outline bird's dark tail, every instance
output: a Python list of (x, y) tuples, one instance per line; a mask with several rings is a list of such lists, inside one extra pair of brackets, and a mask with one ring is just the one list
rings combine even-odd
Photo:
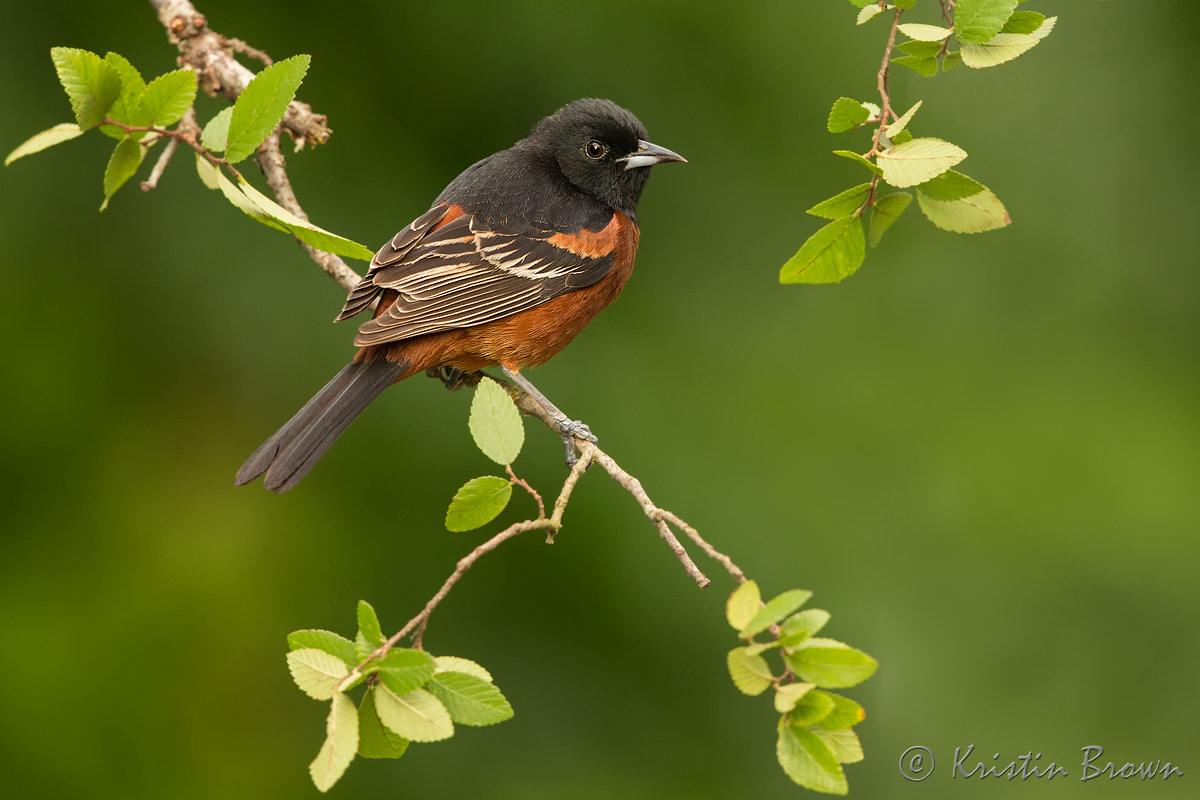
[(282, 427), (256, 450), (239, 469), (234, 485), (243, 485), (263, 475), (265, 487), (279, 493), (288, 490), (301, 480), (351, 422), (381, 393), (404, 373), (407, 364), (381, 360), (352, 362), (343, 369)]

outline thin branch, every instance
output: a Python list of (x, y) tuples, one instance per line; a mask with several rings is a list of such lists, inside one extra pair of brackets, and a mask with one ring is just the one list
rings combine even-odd
[(877, 75), (877, 87), (880, 94), (882, 106), (879, 122), (879, 127), (874, 134), (871, 151), (867, 155), (878, 153), (880, 141), (888, 124), (889, 115), (895, 120), (896, 116), (892, 108), (888, 87), (891, 56), (894, 49), (898, 28), (904, 9), (897, 8), (894, 15), (887, 43), (879, 71)]
[[(178, 138), (170, 138), (147, 179), (141, 182), (140, 187), (143, 192), (148, 192), (155, 188), (162, 174), (174, 153), (178, 143)], [(194, 108), (189, 108), (180, 122), (179, 131), (190, 130), (196, 127), (196, 120)]]

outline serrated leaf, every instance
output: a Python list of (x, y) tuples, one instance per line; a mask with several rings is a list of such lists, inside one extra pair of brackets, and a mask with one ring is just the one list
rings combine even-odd
[(356, 609), (356, 619), (358, 627), (358, 633), (362, 635), (365, 641), (377, 647), (383, 643), (385, 639), (376, 613), (371, 604), (364, 600), (359, 600)]
[(864, 183), (844, 191), (808, 209), (806, 213), (828, 219), (836, 219), (853, 214), (859, 210), (869, 195), (872, 187), (870, 183)]
[(982, 44), (962, 44), (960, 52), (963, 62), (969, 67), (978, 69), (996, 66), (1015, 59), (1037, 45), (1041, 41), (1037, 36), (1021, 34), (999, 34)]
[(471, 674), (459, 672), (443, 672), (435, 675), (428, 685), (428, 690), (443, 703), (455, 723), (473, 726), (485, 726), (505, 721), (513, 716), (513, 709), (500, 690), (491, 683)]
[(938, 63), (936, 58), (911, 56), (906, 55), (892, 59), (892, 64), (908, 67), (924, 77), (932, 77), (937, 74), (938, 68)]
[[(239, 184), (242, 192), (265, 214), (275, 222), (284, 225), (287, 230), (301, 240), (317, 249), (343, 256), (370, 261), (375, 254), (362, 245), (346, 238), (330, 232), (294, 215), (261, 192), (239, 175)], [(228, 161), (228, 148), (225, 156)]]
[(882, 112), (881, 107), (876, 103), (868, 101), (862, 101), (862, 105), (867, 108), (869, 113), (868, 122), (877, 122)]
[(18, 159), (80, 136), (83, 132), (76, 123), (61, 123), (32, 136), (8, 154), (4, 162), (5, 167)]
[(873, 205), (869, 223), (868, 241), (871, 247), (876, 247), (885, 233), (907, 208), (913, 199), (911, 194), (903, 191), (878, 197)]
[(873, 3), (862, 7), (858, 15), (856, 25), (862, 25), (885, 11), (885, 9), (877, 4)]
[(877, 4), (876, 0), (848, 0), (851, 4), (859, 8), (865, 7), (871, 4)]
[(371, 664), (368, 669), (376, 673), (385, 686), (397, 695), (405, 695), (425, 685), (434, 675), (434, 662), (432, 656), (422, 650), (399, 648), (393, 648), (380, 660)]
[(895, 121), (885, 128), (885, 133), (888, 137), (893, 138), (903, 131), (922, 105), (923, 101), (918, 101), (912, 107)]
[(783, 592), (765, 603), (756, 613), (740, 632), (741, 638), (749, 638), (784, 619), (807, 601), (812, 595), (812, 591), (796, 589)]
[(999, 198), (988, 189), (966, 198), (952, 201), (938, 201), (918, 190), (917, 196), (921, 210), (932, 223), (941, 229), (961, 233), (976, 233), (1003, 228), (1011, 223), (1011, 218)]
[(946, 54), (942, 60), (942, 69), (944, 72), (948, 72), (962, 64), (962, 57), (961, 52), (955, 51)]
[(740, 632), (755, 615), (761, 606), (761, 597), (759, 588), (754, 580), (747, 580), (741, 584), (731, 593), (726, 603), (726, 616), (729, 623), (734, 629)]
[(825, 693), (834, 703), (834, 708), (819, 722), (826, 731), (835, 731), (855, 725), (865, 719), (865, 712), (861, 705), (850, 699), (834, 693)]
[(1057, 17), (1047, 17), (1042, 24), (1034, 31), (1030, 35), (1034, 36), (1040, 40), (1046, 38), (1053, 30), (1057, 21)]
[(774, 678), (766, 661), (759, 655), (751, 655), (744, 646), (730, 651), (727, 656), (727, 665), (732, 681), (739, 691), (752, 696), (760, 694), (772, 685)]
[(455, 495), (447, 511), (445, 523), (447, 530), (454, 532), (470, 531), (487, 524), (502, 512), (511, 498), (512, 484), (506, 479), (495, 476), (481, 476), (466, 483)]
[(955, 7), (955, 30), (958, 40), (964, 44), (980, 44), (991, 39), (999, 33), (1018, 5), (1018, 0), (959, 0)]
[(253, 154), (258, 147), (271, 133), (282, 118), (301, 83), (309, 66), (310, 55), (297, 55), (274, 64), (259, 72), (247, 85), (234, 103), (225, 158), (233, 164)]
[(310, 774), (317, 789), (322, 792), (328, 791), (340, 778), (353, 760), (359, 746), (359, 736), (358, 713), (352, 701), (340, 692), (333, 697), (330, 712), (327, 718), (326, 738), (316, 757), (309, 767)]
[(953, 33), (952, 29), (921, 23), (903, 23), (898, 26), (898, 30), (906, 36), (913, 40), (927, 42), (942, 42)]
[(439, 656), (434, 658), (435, 670), (435, 675), (446, 672), (458, 672), (471, 675), (489, 683), (493, 682), (493, 678), (489, 671), (477, 663), (465, 658), (450, 656)]
[(848, 791), (848, 785), (843, 770), (824, 740), (804, 727), (787, 724), (784, 717), (778, 727), (777, 758), (784, 771), (794, 782), (811, 790), (827, 793), (845, 795)]
[(830, 750), (836, 760), (841, 764), (855, 763), (863, 760), (864, 756), (861, 744), (855, 732), (849, 728), (832, 731), (826, 729), (822, 726), (813, 726), (812, 732), (820, 738)]
[(135, 174), (143, 159), (145, 151), (141, 144), (134, 138), (124, 138), (116, 145), (106, 168), (103, 181), (104, 201), (100, 207), (101, 211), (105, 210), (109, 200), (115, 192)]
[(844, 688), (856, 685), (870, 677), (877, 670), (878, 662), (865, 653), (835, 640), (814, 637), (806, 640), (789, 653), (785, 653), (785, 659), (790, 669), (804, 680), (826, 688)]
[(956, 145), (937, 138), (921, 137), (890, 148), (878, 154), (878, 162), (886, 182), (897, 188), (904, 188), (928, 181), (953, 167), (967, 157), (967, 153)]
[(187, 69), (179, 69), (157, 77), (146, 86), (141, 98), (141, 107), (144, 114), (151, 121), (141, 124), (151, 124), (162, 128), (178, 122), (192, 105), (195, 99), (197, 84), (196, 73)]
[(292, 651), (287, 654), (287, 661), (289, 669), (297, 686), (312, 698), (319, 700), (326, 700), (332, 698), (340, 681), (349, 674), (349, 667), (344, 661), (322, 650), (313, 648), (306, 648)]
[(819, 230), (808, 239), (794, 256), (781, 268), (780, 283), (824, 283), (839, 282), (855, 272), (861, 265), (865, 256), (865, 238), (859, 217), (851, 215), (834, 221)]
[(819, 632), (831, 617), (830, 613), (822, 609), (806, 609), (795, 614), (784, 621), (781, 625), (780, 641), (785, 645), (790, 647)]
[(870, 115), (870, 110), (859, 101), (848, 98), (840, 97), (833, 105), (827, 119), (827, 127), (830, 133), (838, 133), (851, 130), (866, 122)]
[(971, 178), (954, 170), (948, 170), (935, 178), (916, 186), (917, 190), (932, 199), (943, 201), (952, 201), (967, 198), (986, 190), (985, 186)]
[(404, 695), (397, 695), (382, 684), (375, 688), (375, 703), (379, 718), (388, 729), (411, 741), (425, 742), (440, 741), (454, 734), (453, 722), (446, 708), (433, 694), (421, 688)]
[(347, 639), (335, 633), (326, 630), (314, 629), (305, 629), (290, 633), (287, 638), (289, 650), (312, 649), (321, 650), (334, 656), (349, 665), (357, 664), (359, 660), (354, 644)]
[(83, 130), (87, 130), (99, 124), (120, 95), (122, 84), (121, 76), (113, 65), (104, 61), (95, 53), (73, 48), (53, 47), (51, 54), (60, 81), (67, 93), (79, 127)]
[(361, 700), (358, 713), (359, 729), (358, 756), (375, 759), (396, 759), (403, 755), (408, 746), (409, 741), (385, 727), (379, 718), (374, 701), (375, 689), (368, 689)]
[[(149, 120), (143, 111), (141, 105), (141, 98), (146, 85), (139, 71), (123, 56), (114, 52), (109, 52), (104, 56), (104, 61), (114, 67), (120, 76), (122, 83), (120, 94), (109, 110), (107, 116), (115, 121), (136, 126), (143, 126), (149, 124)], [(113, 138), (122, 139), (126, 136), (124, 131), (111, 125), (102, 125), (99, 131)]]
[(807, 726), (820, 722), (834, 710), (836, 703), (828, 693), (817, 690), (812, 690), (800, 697), (788, 714), (792, 724)]
[(227, 145), (229, 128), (233, 107), (229, 105), (213, 117), (203, 128), (200, 142), (202, 146), (213, 152), (219, 152), (224, 151)]
[(845, 150), (833, 150), (833, 154), (859, 163), (867, 168), (875, 174), (882, 176), (883, 172), (876, 164), (857, 153)]
[(1046, 19), (1045, 15), (1035, 11), (1015, 10), (1005, 23), (1000, 32), (1004, 33), (1031, 34), (1038, 30)]
[(920, 58), (935, 58), (941, 50), (941, 42), (906, 41), (897, 45), (897, 49), (906, 54)]
[(815, 688), (815, 684), (803, 682), (795, 682), (777, 686), (774, 701), (774, 705), (777, 712), (782, 713), (790, 712), (804, 695)]
[(512, 464), (519, 454), (524, 442), (524, 429), (520, 414), (514, 402), (506, 390), (495, 381), (483, 380), (476, 386), (469, 418), (469, 429), (476, 444), (486, 456), (501, 465)]

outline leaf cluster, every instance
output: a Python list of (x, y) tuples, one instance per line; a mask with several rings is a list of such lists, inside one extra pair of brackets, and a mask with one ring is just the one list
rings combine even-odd
[(232, 106), (215, 115), (199, 132), (175, 128), (193, 108), (197, 90), (197, 75), (189, 69), (176, 69), (147, 82), (126, 57), (110, 52), (103, 56), (76, 48), (54, 47), (50, 55), (74, 113), (76, 122), (58, 124), (26, 140), (6, 157), (5, 166), (18, 159), (80, 136), (91, 128), (118, 140), (103, 175), (103, 212), (114, 193), (132, 178), (153, 146), (164, 139), (185, 143), (196, 150), (197, 170), (204, 185), (221, 191), (228, 201), (255, 220), (296, 237), (315, 248), (347, 257), (369, 260), (374, 254), (362, 245), (322, 229), (284, 209), (246, 181), (233, 166), (254, 154), (280, 123), (306, 73), (311, 57), (301, 54), (266, 67), (250, 81)]
[[(297, 686), (313, 699), (330, 701), (325, 739), (309, 769), (314, 785), (323, 792), (334, 786), (357, 755), (369, 758), (400, 758), (412, 742), (434, 742), (452, 737), (456, 725), (487, 726), (512, 718), (513, 709), (484, 667), (468, 659), (446, 656), (435, 657), (424, 650), (390, 647), (384, 638), (376, 613), (369, 603), (360, 600), (357, 610), (358, 629), (354, 641), (329, 631), (313, 629), (295, 631), (288, 636), (287, 665)], [(347, 692), (365, 683), (366, 687), (356, 707)]]
[[(811, 591), (790, 589), (763, 603), (758, 585), (752, 580), (742, 583), (728, 598), (725, 617), (744, 643), (727, 654), (727, 665), (734, 684), (744, 694), (755, 696), (774, 689), (774, 709), (781, 714), (777, 727), (777, 757), (786, 774), (797, 783), (815, 791), (845, 795), (849, 788), (842, 765), (863, 760), (863, 750), (852, 728), (866, 717), (861, 704), (827, 689), (849, 688), (871, 677), (879, 663), (868, 654), (836, 640), (816, 636), (830, 620), (830, 613), (817, 608), (799, 610), (811, 598)], [(774, 651), (782, 662), (782, 669), (772, 667), (764, 655)], [(767, 641), (757, 641), (765, 633)]]
[[(963, 148), (937, 137), (915, 137), (909, 127), (923, 102), (918, 101), (899, 117), (892, 111), (886, 87), (886, 65), (881, 75), (883, 105), (842, 97), (833, 104), (826, 123), (830, 133), (850, 132), (868, 124), (876, 126), (870, 150), (864, 155), (850, 150), (834, 150), (834, 154), (856, 162), (870, 172), (869, 180), (813, 206), (807, 213), (831, 220), (811, 236), (780, 270), (781, 283), (837, 283), (857, 271), (865, 259), (867, 244), (874, 248), (916, 197), (921, 212), (938, 228), (957, 233), (977, 233), (1005, 227), (1012, 221), (1001, 200), (983, 184), (952, 169), (968, 156)], [(916, 6), (916, 0), (902, 0), (886, 5), (870, 0), (849, 0), (861, 10), (857, 19), (860, 26), (887, 10), (895, 10), (894, 28), (907, 39), (896, 46), (902, 55), (892, 58), (890, 48), (884, 63), (901, 65), (929, 77), (963, 64), (976, 69), (1005, 64), (1035, 46), (1053, 30), (1057, 18), (1016, 8), (1022, 0), (959, 0), (950, 11), (954, 23), (948, 27), (918, 23), (900, 23), (902, 13)], [(902, 191), (882, 192), (881, 183)], [(950, 49), (951, 38), (959, 44), (959, 50)]]

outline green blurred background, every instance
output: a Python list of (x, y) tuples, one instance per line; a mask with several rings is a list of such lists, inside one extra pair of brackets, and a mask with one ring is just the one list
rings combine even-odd
[[(961, 168), (998, 192), (1015, 220), (1011, 229), (967, 238), (940, 232), (911, 209), (858, 274), (838, 287), (779, 287), (776, 270), (820, 224), (802, 211), (863, 177), (829, 149), (867, 149), (865, 134), (829, 136), (823, 118), (839, 94), (871, 99), (885, 23), (856, 28), (847, 2), (426, 3), (203, 0), (212, 27), (280, 57), (313, 54), (301, 97), (331, 120), (331, 143), (289, 159), (295, 188), (315, 222), (374, 247), (416, 216), (459, 169), (521, 137), (537, 119), (577, 96), (608, 96), (639, 114), (655, 141), (687, 155), (689, 165), (659, 168), (642, 202), (643, 248), (626, 294), (560, 357), (531, 375), (569, 413), (584, 418), (653, 495), (728, 552), (770, 593), (805, 586), (834, 617), (828, 632), (880, 658), (878, 676), (849, 693), (869, 709), (860, 731), (868, 759), (847, 769), (856, 797), (1194, 797), (1196, 789), (1200, 591), (1200, 399), (1194, 60), (1200, 17), (1192, 2), (1039, 0), (1031, 7), (1061, 16), (1053, 37), (1009, 66), (924, 79), (900, 69), (892, 86), (900, 108), (924, 98), (915, 132), (951, 139), (972, 154)], [(466, 434), (468, 396), (417, 378), (374, 403), (300, 487), (283, 497), (231, 484), (237, 465), (350, 357), (352, 328), (330, 325), (341, 295), (288, 238), (249, 221), (200, 185), (182, 157), (149, 196), (127, 187), (98, 215), (109, 139), (92, 134), (0, 172), (3, 500), (0, 517), (0, 757), (8, 797), (315, 797), (305, 769), (323, 738), (323, 709), (293, 688), (283, 661), (286, 632), (311, 625), (352, 633), (354, 602), (367, 597), (392, 631), (414, 614), (481, 534), (447, 534), (444, 507), (461, 482), (490, 468)], [(771, 702), (740, 696), (728, 682), (723, 657), (734, 641), (721, 613), (731, 582), (708, 562), (715, 586), (698, 592), (629, 498), (600, 473), (580, 485), (556, 545), (519, 539), (479, 563), (434, 616), (425, 645), (487, 664), (518, 711), (514, 721), (412, 749), (399, 763), (358, 761), (331, 795), (526, 798), (798, 797), (775, 761)], [(121, 52), (149, 76), (174, 67), (174, 53), (147, 2), (10, 4), (0, 36), (0, 152), (71, 115), (47, 54), (54, 44)], [(1052, 783), (950, 780), (953, 749), (976, 744), (976, 761), (1040, 751), (1073, 773)], [(1186, 773), (1166, 783), (1079, 782), (1080, 747), (1102, 744), (1106, 761), (1172, 760)], [(564, 475), (557, 440), (532, 424), (519, 471), (550, 495)], [(939, 770), (923, 784), (902, 780), (896, 762), (914, 744), (933, 750)], [(223, 106), (204, 97), (204, 118)]]

